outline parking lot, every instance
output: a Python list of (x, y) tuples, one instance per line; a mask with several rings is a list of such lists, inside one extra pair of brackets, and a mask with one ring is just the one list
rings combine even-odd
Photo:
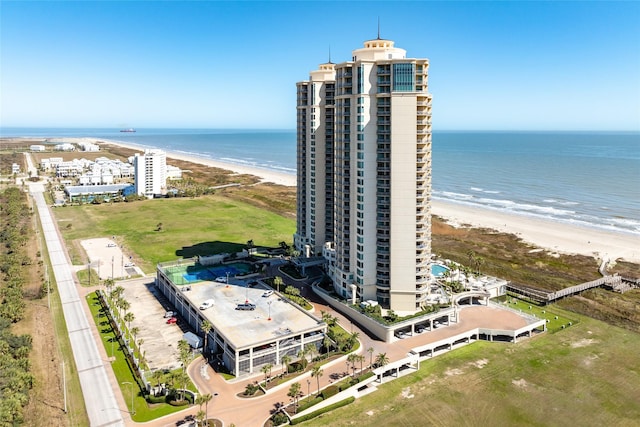
[(184, 323), (178, 316), (176, 324), (169, 324), (164, 316), (165, 312), (172, 309), (155, 286), (153, 277), (144, 277), (115, 283), (124, 288), (124, 297), (130, 304), (130, 311), (136, 317), (130, 326), (140, 328), (136, 339), (143, 340), (141, 348), (144, 353), (150, 369), (173, 369), (179, 367), (177, 346), (187, 329), (183, 330)]

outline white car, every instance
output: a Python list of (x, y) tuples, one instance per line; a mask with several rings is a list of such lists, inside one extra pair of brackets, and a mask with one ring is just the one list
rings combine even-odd
[(135, 263), (131, 262), (127, 262), (129, 263), (124, 264), (124, 267), (134, 267), (135, 265)]
[(214, 306), (215, 302), (213, 299), (209, 299), (205, 301), (199, 306), (200, 311), (201, 310), (205, 310), (213, 306)]
[(213, 280), (216, 282), (221, 283), (226, 283), (227, 281), (226, 277), (220, 276), (221, 277), (217, 277)]
[(110, 243), (106, 246), (109, 247), (115, 247), (118, 246), (114, 243)]
[(262, 295), (262, 297), (267, 297), (271, 296), (274, 292), (273, 290), (267, 290), (269, 291), (265, 291)]

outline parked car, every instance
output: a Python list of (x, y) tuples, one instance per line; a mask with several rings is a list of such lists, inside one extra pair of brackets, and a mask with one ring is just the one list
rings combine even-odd
[(118, 246), (114, 243), (110, 243), (106, 246), (109, 247), (115, 247)]
[(164, 318), (170, 318), (175, 316), (177, 314), (173, 311), (166, 311), (164, 315)]
[(177, 323), (177, 319), (174, 315), (174, 317), (171, 317), (167, 319), (166, 323), (169, 324), (173, 324)]
[(131, 262), (127, 262), (129, 263), (125, 263), (124, 266), (125, 267), (131, 267), (135, 266), (135, 263)]
[(408, 335), (403, 331), (397, 331), (395, 334), (396, 337), (400, 339), (403, 339), (408, 337)]
[(265, 291), (262, 295), (262, 297), (267, 297), (271, 296), (274, 292), (273, 290), (267, 290), (269, 291)]
[(237, 304), (236, 310), (255, 310), (256, 306), (254, 305), (256, 304), (248, 303)]
[(227, 283), (227, 281), (226, 277), (222, 276), (218, 277), (217, 276), (214, 280), (215, 282), (222, 283)]
[(419, 333), (419, 334), (424, 332), (425, 330), (426, 329), (422, 326), (418, 326), (416, 329), (416, 332)]
[(205, 310), (213, 306), (214, 306), (215, 302), (213, 299), (209, 299), (205, 301), (199, 306), (200, 311), (201, 310)]

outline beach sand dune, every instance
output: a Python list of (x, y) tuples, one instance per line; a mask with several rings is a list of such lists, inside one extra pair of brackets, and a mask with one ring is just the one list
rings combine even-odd
[[(640, 235), (598, 229), (527, 216), (506, 213), (486, 208), (481, 208), (434, 199), (432, 203), (432, 212), (453, 225), (469, 225), (473, 227), (487, 228), (516, 235), (524, 241), (553, 252), (569, 254), (580, 254), (613, 261), (620, 259), (640, 264)], [(290, 187), (296, 186), (296, 176), (260, 168), (234, 164), (227, 162), (167, 151), (167, 157), (232, 171), (236, 173), (253, 175), (259, 177), (263, 183), (269, 182)], [(86, 138), (81, 139), (85, 141), (89, 140), (96, 143), (102, 142), (125, 147), (136, 150), (145, 150), (141, 147), (116, 141), (103, 141)], [(68, 142), (74, 142), (71, 137)]]

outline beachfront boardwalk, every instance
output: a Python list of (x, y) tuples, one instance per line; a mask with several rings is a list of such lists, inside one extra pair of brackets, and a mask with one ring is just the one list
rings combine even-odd
[(555, 292), (550, 292), (522, 286), (511, 283), (507, 287), (508, 291), (518, 294), (537, 302), (545, 304), (551, 303), (559, 299), (582, 292), (583, 291), (597, 287), (606, 286), (617, 292), (623, 292), (634, 287), (637, 287), (637, 283), (621, 277), (608, 275), (598, 279), (569, 287), (560, 290)]

